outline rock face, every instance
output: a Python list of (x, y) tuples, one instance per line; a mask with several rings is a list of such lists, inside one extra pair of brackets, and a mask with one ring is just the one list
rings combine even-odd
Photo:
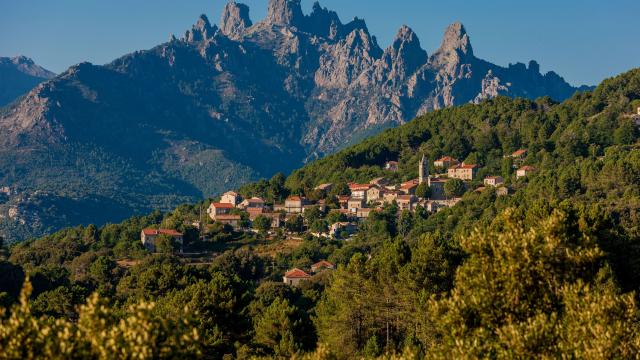
[(4, 106), (11, 102), (20, 96), (26, 93), (38, 84), (46, 80), (53, 78), (55, 74), (35, 64), (32, 59), (22, 56), (18, 56), (12, 58), (4, 57), (0, 57), (0, 107)]
[[(17, 190), (8, 203), (0, 205), (0, 215), (12, 207), (31, 215), (28, 224), (42, 224), (38, 229), (22, 228), (22, 233), (32, 234), (78, 223), (114, 221), (155, 208), (168, 208), (178, 203), (212, 195), (254, 179), (292, 170), (307, 160), (327, 154), (385, 128), (401, 124), (425, 112), (503, 95), (533, 98), (546, 95), (561, 101), (577, 91), (555, 73), (541, 74), (537, 62), (500, 67), (475, 57), (467, 31), (459, 22), (447, 27), (440, 48), (430, 55), (422, 48), (417, 35), (407, 26), (401, 27), (391, 45), (383, 51), (360, 18), (343, 24), (336, 13), (314, 3), (311, 14), (303, 14), (299, 0), (270, 0), (266, 19), (252, 23), (248, 6), (231, 1), (224, 9), (219, 28), (202, 15), (184, 35), (149, 50), (132, 53), (101, 67), (84, 62), (32, 90), (25, 98), (0, 112), (0, 185)], [(5, 225), (13, 234), (21, 233), (16, 224)]]
[(221, 30), (224, 34), (230, 37), (242, 35), (246, 29), (252, 26), (252, 22), (249, 16), (249, 7), (244, 4), (239, 4), (234, 1), (230, 1), (224, 8), (221, 18), (220, 24)]

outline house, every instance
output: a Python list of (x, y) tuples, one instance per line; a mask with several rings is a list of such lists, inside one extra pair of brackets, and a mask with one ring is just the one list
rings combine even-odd
[(400, 186), (400, 191), (405, 194), (415, 194), (416, 189), (419, 184), (419, 179), (415, 179), (402, 183)]
[(217, 215), (215, 221), (219, 223), (224, 225), (228, 225), (236, 229), (240, 226), (241, 219), (241, 215), (236, 215), (220, 214), (222, 215)]
[(265, 214), (267, 210), (263, 207), (250, 207), (245, 209), (249, 215), (249, 219), (250, 221), (254, 221), (258, 216), (263, 215)]
[(360, 221), (366, 220), (372, 212), (376, 212), (380, 210), (377, 208), (359, 208), (361, 209), (356, 209), (356, 210), (355, 214), (357, 219)]
[(383, 201), (385, 203), (391, 203), (397, 199), (397, 198), (401, 193), (400, 191), (394, 190), (385, 190), (382, 195)]
[(433, 162), (434, 166), (434, 167), (447, 169), (452, 166), (455, 166), (459, 164), (459, 162), (457, 159), (453, 158), (450, 156), (445, 156)]
[(457, 178), (463, 180), (473, 180), (477, 175), (478, 169), (479, 171), (479, 166), (475, 164), (469, 164), (461, 163), (463, 164), (453, 166), (448, 169), (448, 178)]
[(415, 195), (399, 195), (396, 200), (399, 210), (407, 210), (412, 211), (418, 199)]
[(384, 177), (377, 177), (379, 178), (372, 179), (369, 183), (369, 184), (380, 187), (383, 187), (389, 184), (389, 180)]
[(504, 184), (504, 179), (500, 176), (489, 176), (484, 179), (484, 185), (496, 187), (502, 184)]
[(325, 260), (321, 260), (311, 266), (311, 272), (316, 273), (323, 270), (331, 270), (335, 269), (335, 265)]
[(207, 211), (211, 219), (215, 221), (217, 216), (229, 214), (231, 210), (235, 208), (235, 206), (229, 203), (211, 203)]
[(424, 207), (427, 211), (431, 213), (435, 213), (441, 209), (447, 207), (441, 203), (437, 201), (427, 201), (424, 205)]
[(347, 195), (341, 195), (339, 196), (338, 197), (338, 201), (341, 208), (346, 209), (348, 205), (348, 201), (351, 197)]
[(325, 183), (317, 186), (316, 186), (314, 190), (321, 191), (326, 192), (324, 193), (330, 192), (333, 187), (333, 184), (331, 183)]
[(346, 233), (347, 235), (348, 236), (353, 234), (357, 232), (358, 228), (357, 224), (350, 222), (338, 222), (331, 225), (330, 228), (329, 234), (333, 237), (335, 238), (340, 237), (342, 233)]
[(301, 281), (308, 280), (312, 277), (308, 274), (302, 270), (297, 268), (295, 268), (285, 273), (283, 277), (283, 282), (288, 285), (294, 286), (298, 286), (299, 285)]
[(253, 208), (257, 208), (264, 207), (266, 202), (262, 199), (258, 197), (252, 197), (252, 198), (244, 200), (237, 206), (242, 209)]
[(528, 149), (519, 149), (511, 154), (510, 157), (516, 159), (523, 159), (526, 155), (528, 151)]
[(444, 199), (445, 197), (445, 193), (444, 186), (449, 179), (447, 178), (436, 178), (430, 177), (428, 180), (428, 185), (431, 191), (430, 199)]
[(526, 165), (519, 168), (516, 173), (516, 177), (519, 178), (525, 177), (528, 176), (534, 172), (535, 172), (536, 169), (535, 168), (531, 166)]
[(183, 234), (174, 230), (168, 229), (155, 229), (150, 228), (141, 230), (141, 241), (143, 245), (148, 251), (152, 252), (156, 252), (156, 241), (159, 235), (166, 235), (172, 237), (180, 246), (180, 252), (182, 252)]
[(366, 203), (367, 199), (367, 191), (374, 185), (368, 184), (363, 184), (351, 183), (350, 182), (349, 187), (351, 194), (351, 198), (359, 199), (363, 199)]
[(498, 186), (496, 189), (496, 195), (499, 196), (505, 196), (509, 194), (509, 188), (505, 186)]
[(354, 198), (352, 198), (348, 200), (347, 207), (351, 212), (356, 212), (357, 209), (363, 208), (367, 205), (366, 204), (364, 199)]
[(229, 191), (225, 193), (224, 193), (221, 198), (220, 203), (232, 204), (234, 207), (238, 205), (240, 203), (241, 199), (240, 195), (237, 193), (233, 191)]
[(285, 200), (285, 211), (288, 213), (300, 214), (303, 213), (304, 205), (308, 204), (307, 203), (307, 199), (303, 197), (299, 196), (291, 196)]
[(378, 186), (374, 185), (366, 191), (366, 199), (368, 202), (375, 201), (379, 200), (381, 196), (381, 190)]
[(397, 172), (398, 170), (398, 162), (396, 161), (387, 161), (385, 164), (384, 169), (388, 171)]

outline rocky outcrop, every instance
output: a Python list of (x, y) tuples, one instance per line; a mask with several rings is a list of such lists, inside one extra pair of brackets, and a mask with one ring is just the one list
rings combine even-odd
[(126, 55), (106, 65), (79, 64), (30, 92), (25, 98), (0, 112), (0, 167), (0, 182), (28, 191), (50, 190), (47, 198), (65, 208), (79, 209), (69, 216), (52, 219), (42, 214), (43, 224), (57, 227), (82, 222), (89, 213), (99, 214), (104, 221), (112, 221), (154, 208), (168, 208), (178, 203), (215, 194), (254, 179), (297, 168), (303, 162), (335, 151), (350, 143), (433, 110), (465, 103), (482, 101), (501, 95), (533, 98), (546, 95), (561, 101), (577, 90), (553, 72), (542, 75), (536, 62), (502, 67), (475, 57), (465, 26), (457, 22), (446, 29), (440, 48), (430, 55), (421, 46), (418, 36), (407, 25), (400, 28), (391, 44), (383, 51), (360, 18), (344, 24), (335, 12), (314, 4), (310, 15), (303, 14), (299, 0), (269, 0), (267, 18), (252, 24), (247, 6), (231, 1), (225, 6), (219, 28), (202, 15), (180, 40), (174, 37), (155, 48)]
[(249, 7), (244, 4), (239, 4), (232, 0), (227, 3), (223, 10), (220, 23), (220, 30), (226, 35), (230, 37), (236, 37), (242, 35), (246, 29), (252, 26), (252, 22), (249, 16)]

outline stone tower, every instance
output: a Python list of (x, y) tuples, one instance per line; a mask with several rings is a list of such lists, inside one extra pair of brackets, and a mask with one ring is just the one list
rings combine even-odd
[(426, 158), (423, 153), (422, 159), (419, 164), (419, 183), (421, 184), (427, 181), (429, 176), (429, 171), (428, 162)]

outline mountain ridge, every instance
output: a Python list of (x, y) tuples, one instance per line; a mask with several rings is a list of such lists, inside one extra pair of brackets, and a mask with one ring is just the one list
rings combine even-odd
[[(554, 73), (540, 74), (537, 62), (501, 67), (475, 57), (467, 32), (460, 22), (447, 28), (441, 47), (431, 55), (421, 48), (417, 35), (407, 26), (402, 26), (392, 44), (383, 50), (360, 18), (343, 24), (336, 13), (315, 4), (310, 14), (303, 14), (299, 0), (270, 0), (266, 19), (253, 23), (247, 6), (231, 1), (225, 7), (218, 27), (203, 14), (180, 39), (172, 36), (169, 41), (150, 49), (127, 54), (102, 67), (82, 62), (41, 85), (0, 113), (0, 132), (8, 135), (0, 140), (0, 185), (14, 189), (10, 199), (0, 206), (1, 226), (22, 233), (17, 227), (37, 228), (34, 233), (77, 223), (77, 208), (74, 215), (57, 222), (44, 215), (42, 209), (70, 199), (99, 213), (100, 206), (116, 209), (111, 215), (92, 214), (105, 221), (114, 221), (154, 208), (167, 208), (178, 202), (213, 195), (225, 189), (281, 171), (289, 172), (304, 162), (331, 153), (356, 140), (403, 123), (423, 113), (463, 103), (477, 102), (500, 95), (534, 98), (546, 95), (561, 101), (577, 90)], [(30, 206), (35, 200), (44, 193), (51, 197), (40, 206)], [(67, 184), (59, 174), (71, 180)]]
[(0, 57), (0, 107), (5, 106), (26, 93), (38, 84), (46, 80), (53, 78), (56, 74), (36, 64), (32, 59), (25, 56), (17, 56), (13, 57)]

